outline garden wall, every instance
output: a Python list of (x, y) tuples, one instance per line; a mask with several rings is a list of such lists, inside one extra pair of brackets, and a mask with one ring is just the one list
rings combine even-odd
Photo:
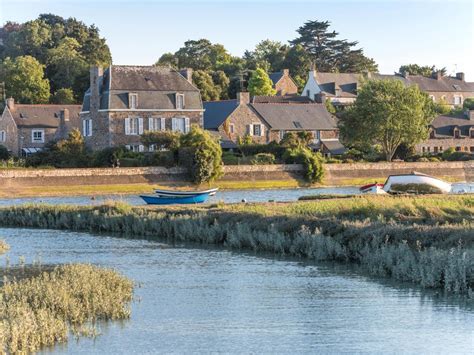
[[(0, 170), (0, 188), (31, 186), (57, 186), (80, 185), (125, 184), (149, 183), (186, 181), (186, 171), (182, 168), (146, 167), (142, 168), (108, 168), (86, 169), (6, 169)], [(392, 174), (408, 173), (415, 171), (425, 173), (453, 181), (467, 181), (474, 182), (474, 161), (469, 162), (411, 163), (366, 163), (344, 164), (326, 164), (325, 184), (330, 185), (346, 184), (359, 179), (383, 179)], [(271, 180), (286, 180), (301, 177), (302, 169), (300, 165), (241, 165), (241, 166), (224, 166), (225, 175), (221, 180), (228, 181)]]

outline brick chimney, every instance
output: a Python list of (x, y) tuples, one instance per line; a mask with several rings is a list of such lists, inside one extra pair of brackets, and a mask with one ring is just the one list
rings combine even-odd
[(10, 111), (13, 111), (15, 107), (15, 103), (13, 98), (11, 97), (7, 99), (6, 100), (6, 104)]
[(458, 80), (465, 81), (465, 74), (462, 72), (458, 72), (457, 74), (456, 72), (456, 77)]
[(96, 66), (90, 67), (90, 91), (91, 89), (90, 96), (90, 112), (98, 112), (100, 105), (100, 83), (103, 76), (103, 71), (102, 67)]
[(250, 96), (249, 92), (238, 92), (237, 95), (237, 99), (239, 103), (239, 105), (243, 105), (251, 103), (250, 102)]
[(326, 101), (326, 93), (322, 92), (321, 92), (315, 95), (315, 101), (318, 103), (325, 103)]
[(192, 84), (193, 84), (193, 80), (192, 77), (193, 73), (193, 69), (191, 68), (184, 68), (179, 71), (180, 74), (185, 78)]
[(289, 69), (283, 69), (282, 72), (283, 72), (283, 76), (289, 76)]
[(441, 71), (437, 71), (434, 73), (434, 77), (436, 80), (440, 80), (442, 77), (442, 73)]
[(60, 115), (61, 120), (65, 121), (63, 122), (68, 122), (70, 118), (69, 111), (66, 107), (65, 109), (61, 110)]

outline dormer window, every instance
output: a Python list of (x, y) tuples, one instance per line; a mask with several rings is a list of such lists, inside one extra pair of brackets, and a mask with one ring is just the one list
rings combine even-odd
[(460, 132), (459, 128), (455, 127), (457, 128), (454, 128), (454, 138), (460, 138)]
[(471, 127), (469, 131), (470, 133), (470, 138), (474, 138), (474, 127)]
[(135, 93), (129, 93), (129, 109), (137, 109), (138, 105), (138, 95)]
[(176, 96), (176, 109), (184, 109), (185, 105), (185, 101), (184, 94), (177, 93)]

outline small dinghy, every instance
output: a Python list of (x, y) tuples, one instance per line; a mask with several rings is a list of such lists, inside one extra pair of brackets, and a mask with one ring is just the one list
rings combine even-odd
[(160, 190), (155, 190), (156, 195), (143, 195), (139, 196), (148, 204), (157, 205), (186, 204), (194, 204), (203, 203), (207, 201), (209, 197), (215, 195), (218, 189), (213, 189), (202, 191), (182, 191)]
[(410, 174), (390, 175), (384, 184), (371, 184), (362, 186), (359, 190), (363, 193), (369, 193), (382, 194), (386, 193), (395, 194), (443, 194), (451, 192), (451, 184), (437, 178), (425, 174), (414, 172)]

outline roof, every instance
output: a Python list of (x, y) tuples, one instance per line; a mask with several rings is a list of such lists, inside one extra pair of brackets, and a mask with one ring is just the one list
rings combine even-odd
[(223, 149), (233, 149), (238, 148), (238, 145), (234, 142), (224, 133), (220, 131), (209, 131), (212, 135), (219, 138), (221, 147)]
[[(104, 71), (99, 83), (100, 99), (100, 109), (129, 109), (129, 93), (137, 93), (137, 99), (138, 109), (151, 109), (162, 110), (176, 109), (176, 93), (183, 93), (185, 96), (185, 109), (202, 109), (202, 105), (200, 91), (177, 71), (169, 67), (155, 66), (140, 66), (112, 65)], [(85, 93), (82, 111), (90, 111), (90, 87)]]
[(469, 132), (470, 128), (474, 128), (474, 120), (469, 119), (465, 114), (461, 113), (453, 116), (445, 115), (440, 115), (435, 118), (430, 126), (436, 131), (436, 137), (440, 138), (447, 137), (452, 138), (454, 134), (454, 129), (455, 127), (459, 128), (461, 136), (469, 136)]
[(277, 72), (271, 73), (268, 74), (274, 85), (284, 76), (284, 72), (282, 70), (281, 72)]
[(272, 96), (254, 96), (252, 100), (252, 103), (311, 103), (313, 102), (309, 97), (305, 96), (301, 96), (295, 94), (295, 95)]
[(38, 105), (34, 104), (30, 105), (26, 104), (15, 104), (13, 110), (10, 110), (12, 116), (15, 122), (18, 127), (56, 128), (59, 126), (61, 113), (64, 109), (68, 109), (71, 122), (72, 121), (79, 121), (79, 113), (81, 110), (81, 105)]
[(216, 129), (224, 123), (224, 122), (237, 107), (238, 107), (239, 103), (237, 100), (224, 100), (220, 101), (212, 101), (203, 103), (204, 110), (204, 129)]
[(333, 155), (341, 155), (345, 153), (347, 149), (342, 144), (339, 140), (340, 139), (330, 139), (326, 140), (321, 140), (321, 146), (323, 146), (327, 151)]
[(251, 105), (258, 114), (270, 125), (271, 129), (284, 130), (332, 130), (337, 129), (335, 120), (327, 110), (324, 104), (318, 104), (314, 103), (310, 104), (260, 104), (255, 103)]

